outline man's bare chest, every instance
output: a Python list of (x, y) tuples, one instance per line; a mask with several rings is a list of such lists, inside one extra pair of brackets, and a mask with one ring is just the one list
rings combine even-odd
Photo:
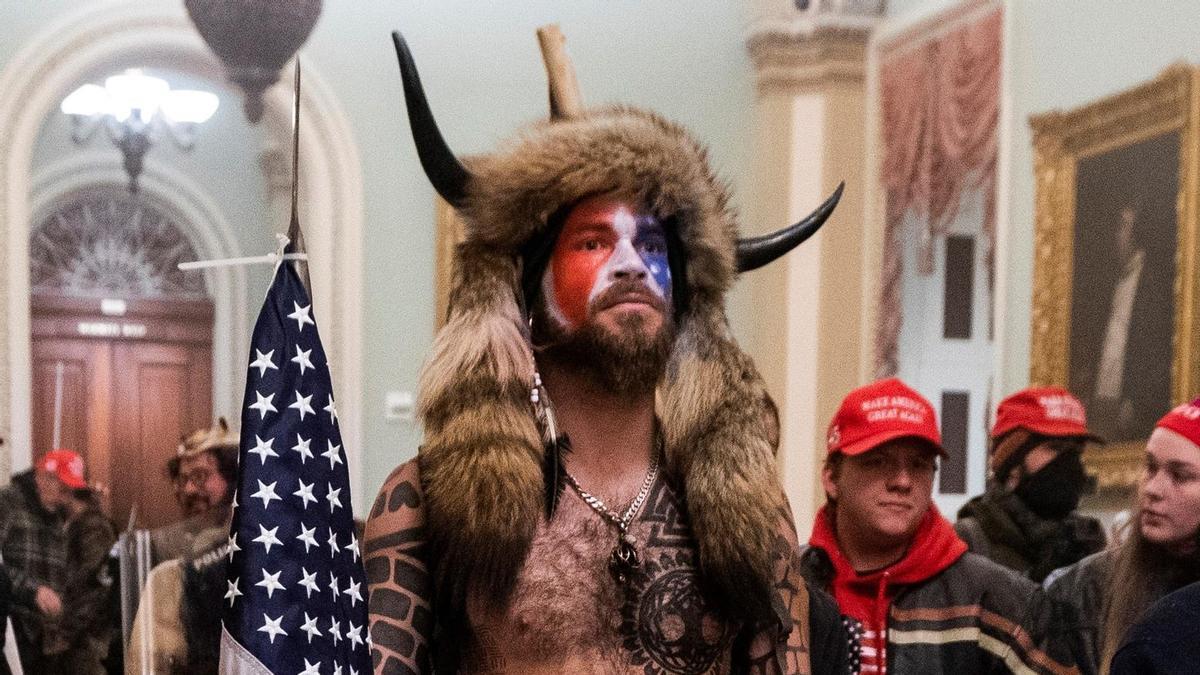
[(565, 492), (553, 521), (540, 525), (508, 609), (502, 615), (474, 616), (477, 664), (483, 670), (503, 671), (576, 668), (576, 664), (587, 663), (591, 672), (694, 673), (727, 672), (733, 632), (703, 593), (697, 568), (697, 555), (688, 523), (672, 490), (662, 481), (656, 484), (629, 532), (636, 538), (641, 567), (622, 584), (611, 573), (607, 562), (617, 542), (617, 532), (569, 490)]

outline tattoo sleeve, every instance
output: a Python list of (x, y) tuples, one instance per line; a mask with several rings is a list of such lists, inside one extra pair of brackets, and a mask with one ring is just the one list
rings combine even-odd
[(373, 506), (367, 522), (364, 543), (364, 561), (369, 590), (369, 620), (374, 672), (378, 675), (405, 675), (431, 672), (431, 639), (434, 621), (430, 606), (430, 577), (425, 553), (424, 506), (416, 459), (399, 466), (386, 480)]
[(809, 597), (806, 585), (800, 573), (798, 539), (789, 504), (784, 496), (779, 513), (775, 558), (775, 589), (780, 612), (785, 614), (791, 629), (783, 636), (774, 627), (759, 632), (750, 642), (749, 669), (753, 675), (808, 675), (813, 672), (809, 644)]

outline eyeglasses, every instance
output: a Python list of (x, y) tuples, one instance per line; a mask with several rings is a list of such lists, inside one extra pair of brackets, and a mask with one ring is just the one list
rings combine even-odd
[(179, 475), (176, 480), (176, 486), (181, 489), (191, 484), (198, 488), (202, 488), (212, 476), (212, 471), (208, 469), (198, 469), (184, 474)]

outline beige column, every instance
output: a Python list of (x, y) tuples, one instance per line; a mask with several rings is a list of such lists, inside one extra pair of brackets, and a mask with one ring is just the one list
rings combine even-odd
[(833, 217), (815, 237), (777, 263), (745, 276), (740, 283), (753, 308), (753, 323), (736, 329), (762, 372), (779, 408), (782, 422), (779, 467), (802, 539), (825, 496), (818, 480), (824, 455), (826, 428), (842, 397), (865, 379), (866, 350), (871, 348), (864, 324), (869, 302), (863, 269), (869, 246), (865, 224), (866, 148), (866, 76), (867, 45), (873, 17), (803, 16), (792, 22), (761, 22), (747, 40), (756, 71), (755, 152), (746, 222), (761, 233), (796, 221), (817, 206), (844, 179), (846, 191)]

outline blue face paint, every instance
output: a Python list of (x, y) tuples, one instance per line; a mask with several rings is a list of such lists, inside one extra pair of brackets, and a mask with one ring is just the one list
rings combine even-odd
[(672, 291), (671, 269), (669, 264), (666, 234), (664, 228), (658, 220), (652, 216), (643, 215), (638, 217), (637, 229), (634, 243), (639, 255), (658, 287), (662, 290), (664, 298), (670, 303)]

